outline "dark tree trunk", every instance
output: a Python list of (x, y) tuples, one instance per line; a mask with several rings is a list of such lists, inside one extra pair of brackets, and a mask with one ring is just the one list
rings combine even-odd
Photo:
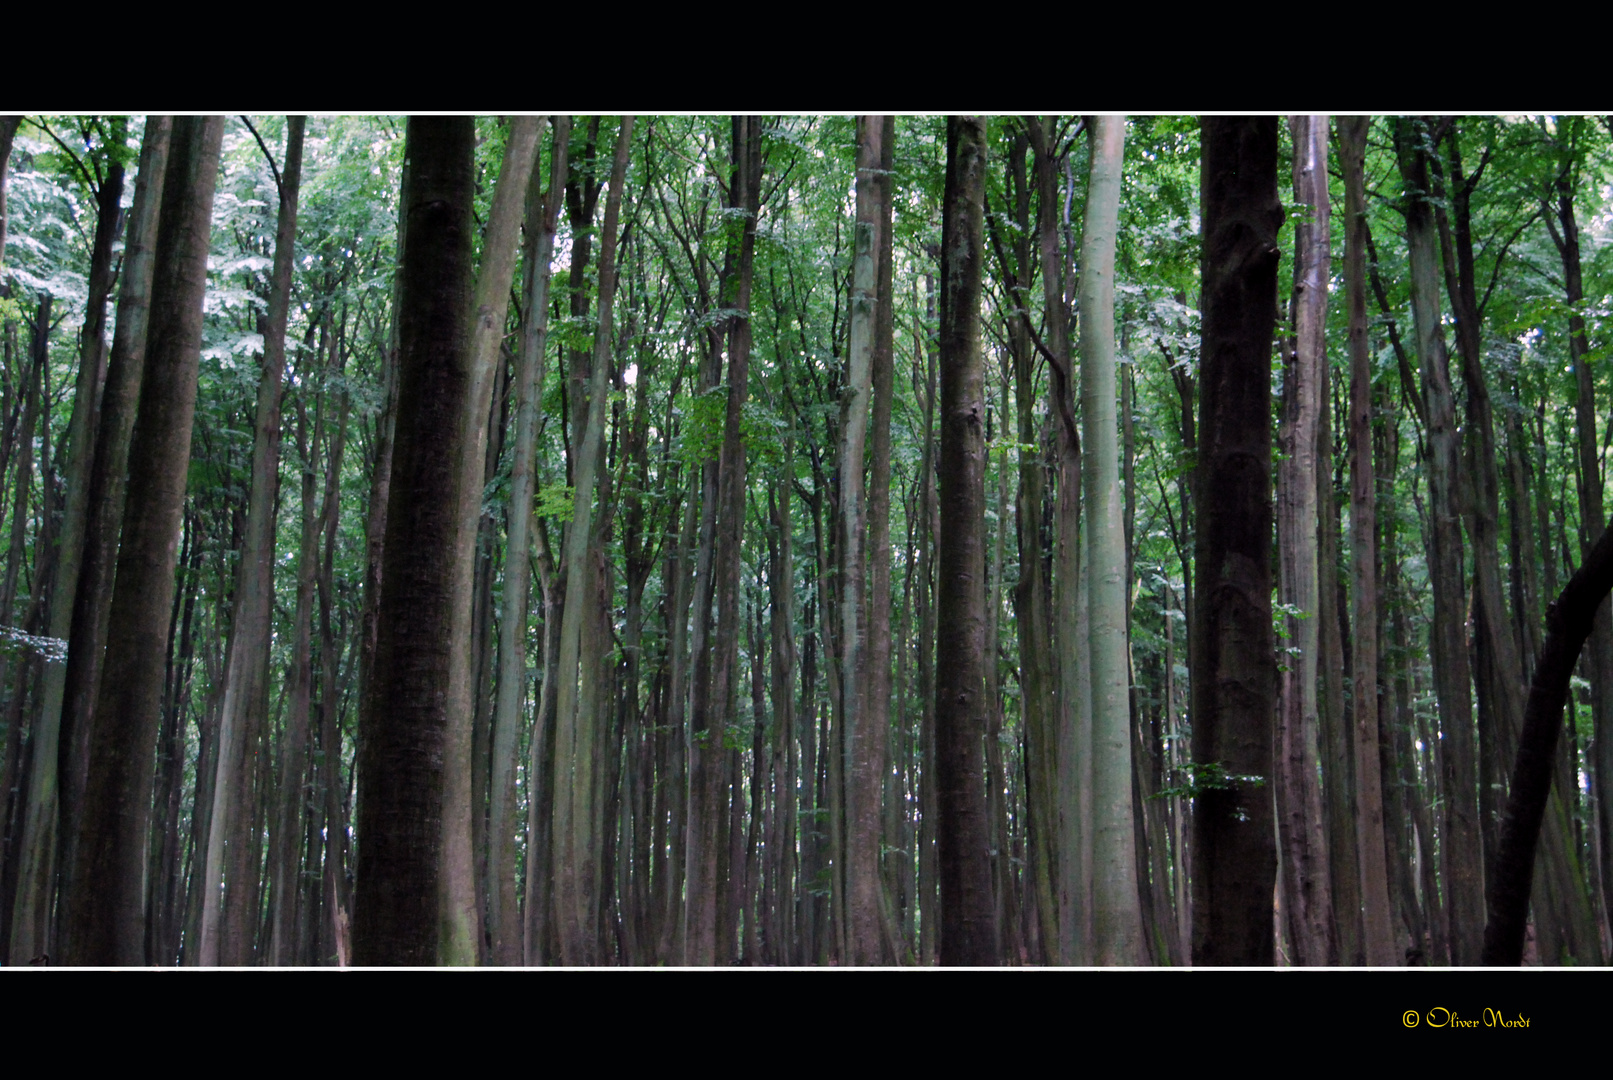
[(457, 534), (457, 472), (464, 435), (463, 410), (470, 389), (469, 362), (474, 125), (471, 117), (422, 117), (408, 122), (409, 179), (399, 311), (399, 389), (375, 655), (360, 717), (358, 834), (359, 844), (353, 934), (354, 961), (361, 964), (432, 964), (437, 960), (442, 806), (451, 649), (447, 632), (454, 608), (452, 546)]
[(941, 963), (945, 965), (995, 965), (1001, 962), (992, 900), (990, 823), (988, 819), (982, 743), (990, 703), (984, 697), (985, 634), (984, 553), (984, 389), (979, 318), (982, 267), (985, 125), (980, 117), (949, 117), (941, 267), (940, 343), (941, 425), (939, 464), (941, 523), (938, 565), (937, 689), (935, 726), (939, 814), (938, 841), (942, 915)]
[(1277, 192), (1277, 121), (1275, 117), (1205, 117), (1202, 123), (1203, 316), (1195, 561), (1199, 568), (1193, 646), (1193, 755), (1197, 788), (1193, 838), (1193, 964), (1269, 966), (1273, 961), (1272, 906), (1276, 859), (1271, 800), (1265, 784), (1271, 777), (1276, 676), (1271, 617), (1272, 492), (1271, 487), (1270, 363), (1279, 252), (1275, 238), (1283, 216)]
[[(145, 370), (154, 258), (167, 167), (172, 117), (152, 116), (147, 118), (127, 236), (114, 332), (101, 399), (93, 461), (87, 482), (85, 536), (72, 612), (58, 748), (57, 771), (61, 797), (56, 829), (61, 840), (62, 894), (73, 889), (73, 852), (88, 763), (90, 722), (99, 685), (113, 577), (124, 511), (131, 435)], [(58, 955), (71, 952), (63, 935), (55, 945)], [(49, 880), (35, 888), (48, 892)]]
[(183, 117), (175, 120), (154, 263), (147, 365), (129, 449), (131, 466), (100, 688), (90, 732), (88, 768), (64, 918), (71, 949), (66, 959), (73, 964), (143, 964), (146, 841), (161, 704), (166, 641), (197, 386), (211, 217), (224, 121), (222, 117)]

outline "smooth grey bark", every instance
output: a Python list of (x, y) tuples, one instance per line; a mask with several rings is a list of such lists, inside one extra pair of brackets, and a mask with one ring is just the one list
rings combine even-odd
[(1125, 131), (1124, 117), (1096, 116), (1089, 119), (1092, 151), (1081, 255), (1080, 336), (1083, 456), (1082, 487), (1088, 518), (1086, 553), (1089, 572), (1089, 637), (1092, 707), (1092, 853), (1094, 962), (1103, 965), (1134, 965), (1142, 962), (1144, 945), (1139, 905), (1132, 789), (1128, 622), (1129, 585), (1119, 478), (1114, 318), (1114, 262)]
[(63, 919), (71, 950), (64, 959), (71, 964), (143, 964), (146, 842), (169, 617), (197, 385), (211, 216), (224, 122), (222, 117), (184, 117), (175, 119), (156, 248), (148, 339), (148, 363), (129, 447), (130, 470), (115, 585), (108, 619), (107, 648), (89, 743), (88, 767)]

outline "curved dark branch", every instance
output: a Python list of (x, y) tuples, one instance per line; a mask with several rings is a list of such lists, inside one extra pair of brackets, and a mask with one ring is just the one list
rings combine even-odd
[(272, 173), (280, 200), (284, 202), (285, 195), (280, 172), (271, 152), (255, 127), (247, 116), (241, 114), (240, 118), (254, 137), (267, 160)]
[(1547, 633), (1532, 679), (1488, 896), (1488, 918), (1480, 964), (1517, 967), (1522, 960), (1533, 870), (1541, 825), (1550, 791), (1554, 761), (1573, 669), (1592, 630), (1596, 612), (1613, 588), (1613, 528), (1605, 531), (1578, 571), (1546, 612)]

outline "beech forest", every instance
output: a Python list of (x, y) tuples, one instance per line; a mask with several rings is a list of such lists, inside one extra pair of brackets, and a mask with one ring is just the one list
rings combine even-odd
[(1605, 505), (1613, 416), (1613, 116), (175, 116), (13, 115), (0, 117), (0, 956), (4, 966), (1587, 966), (1613, 958), (1613, 537)]

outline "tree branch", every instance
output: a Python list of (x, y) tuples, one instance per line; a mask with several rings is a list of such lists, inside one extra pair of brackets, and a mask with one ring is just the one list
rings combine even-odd
[(283, 203), (285, 198), (281, 175), (272, 154), (257, 130), (246, 115), (242, 115), (239, 117), (254, 137), (268, 162), (274, 179), (280, 201)]

